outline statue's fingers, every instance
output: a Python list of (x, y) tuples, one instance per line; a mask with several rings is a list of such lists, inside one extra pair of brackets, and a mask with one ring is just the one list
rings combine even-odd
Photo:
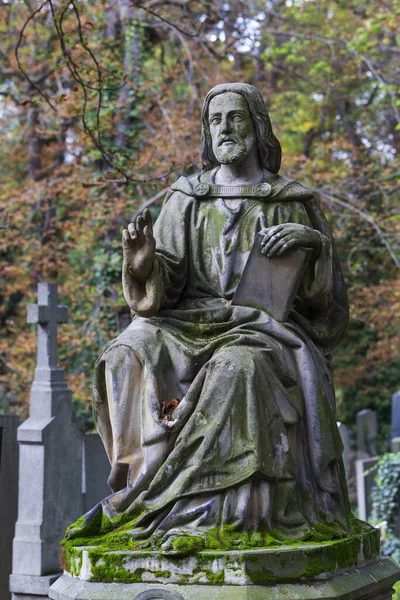
[(276, 256), (280, 256), (286, 252), (288, 250), (294, 246), (295, 240), (292, 238), (287, 238), (280, 240), (270, 252), (268, 256), (271, 257)]
[(129, 223), (128, 228), (127, 228), (131, 239), (136, 239), (137, 235), (136, 231), (135, 226), (133, 223)]
[(146, 225), (143, 230), (143, 232), (144, 236), (148, 239), (151, 238), (153, 238), (152, 230), (151, 226), (147, 225)]
[(152, 225), (152, 219), (150, 211), (146, 208), (143, 213), (143, 217), (147, 224), (151, 227)]
[(143, 229), (145, 222), (143, 215), (139, 215), (136, 220), (136, 231), (138, 236), (140, 237), (143, 233)]
[(145, 236), (147, 237), (153, 234), (153, 227), (152, 218), (150, 212), (146, 208), (143, 214), (143, 215), (146, 224), (143, 230), (144, 232), (147, 228), (148, 234)]
[(264, 236), (264, 237), (261, 243), (263, 245), (267, 244), (271, 239), (279, 233), (281, 233), (283, 229), (283, 225), (279, 225), (277, 226), (273, 226), (269, 228), (263, 230)]
[(285, 231), (280, 230), (276, 232), (272, 235), (264, 246), (264, 253), (268, 255), (272, 249), (273, 248), (282, 240), (288, 235)]
[(127, 229), (124, 229), (122, 232), (122, 241), (126, 243), (128, 243), (130, 239), (130, 237), (129, 233)]

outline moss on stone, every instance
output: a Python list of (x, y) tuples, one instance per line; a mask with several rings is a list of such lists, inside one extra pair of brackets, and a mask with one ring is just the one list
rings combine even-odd
[(181, 535), (172, 541), (171, 546), (171, 550), (179, 552), (179, 554), (183, 556), (185, 555), (197, 553), (199, 551), (204, 549), (205, 545), (205, 539), (201, 536), (197, 536)]
[(158, 579), (166, 579), (170, 578), (172, 574), (171, 571), (165, 570), (166, 571), (159, 570), (158, 571), (154, 571), (154, 576)]
[(209, 582), (214, 585), (219, 585), (224, 584), (225, 578), (224, 572), (222, 571), (215, 573), (208, 571), (207, 573), (206, 571), (206, 576)]
[[(239, 570), (244, 569), (255, 584), (269, 585), (277, 581), (289, 583), (304, 578), (312, 578), (323, 573), (333, 573), (337, 570), (355, 566), (363, 556), (367, 560), (379, 553), (379, 533), (370, 526), (352, 517), (350, 521), (350, 532), (339, 526), (322, 522), (313, 525), (300, 539), (294, 540), (285, 538), (279, 531), (273, 530), (242, 532), (237, 532), (234, 527), (228, 526), (211, 530), (204, 536), (181, 535), (171, 541), (170, 555), (167, 560), (178, 565), (185, 555), (196, 555), (198, 567), (192, 575), (179, 575), (182, 584), (193, 580), (196, 575), (207, 578), (210, 583), (217, 584), (224, 582), (224, 570), (216, 572), (210, 568), (213, 561), (219, 559), (230, 560), (226, 553), (235, 550), (257, 550), (290, 547), (306, 554), (306, 567), (292, 575), (290, 571), (285, 575), (285, 558), (282, 554), (281, 565), (272, 570), (266, 569), (265, 559), (259, 560), (257, 553), (241, 555), (242, 565)], [(141, 582), (144, 569), (137, 569), (132, 573), (125, 569), (126, 551), (131, 553), (130, 558), (144, 559), (149, 557), (165, 560), (165, 554), (161, 548), (162, 539), (153, 537), (147, 540), (133, 541), (130, 532), (132, 525), (131, 515), (129, 519), (125, 516), (119, 520), (119, 527), (115, 528), (116, 522), (113, 522), (113, 529), (107, 532), (107, 520), (102, 518), (101, 534), (64, 539), (62, 545), (66, 566), (71, 575), (78, 576), (82, 565), (82, 553), (78, 546), (86, 546), (92, 567), (92, 581), (117, 582)], [(170, 571), (159, 570), (152, 573), (156, 579), (166, 579), (172, 576)], [(81, 533), (86, 531), (82, 517), (73, 526), (83, 526)], [(235, 553), (235, 561), (239, 558)], [(145, 571), (151, 573), (150, 569)]]

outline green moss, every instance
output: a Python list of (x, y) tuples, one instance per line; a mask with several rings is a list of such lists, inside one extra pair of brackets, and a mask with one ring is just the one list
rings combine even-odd
[(165, 579), (170, 578), (172, 574), (171, 571), (156, 571), (155, 570), (154, 575), (156, 578), (161, 578)]
[(225, 580), (224, 572), (222, 571), (218, 573), (206, 572), (206, 576), (209, 581), (214, 585), (216, 585), (223, 584)]
[(145, 570), (141, 568), (136, 569), (133, 573), (122, 569), (113, 569), (104, 564), (105, 565), (100, 565), (92, 569), (92, 575), (91, 582), (118, 583), (142, 583), (142, 575)]
[(193, 554), (205, 548), (205, 542), (204, 538), (200, 536), (196, 536), (182, 535), (173, 540), (171, 544), (171, 550), (179, 552), (180, 555), (185, 556), (183, 555)]
[(343, 541), (343, 543), (335, 545), (336, 552), (337, 566), (341, 569), (357, 565), (362, 541), (362, 536), (357, 536)]

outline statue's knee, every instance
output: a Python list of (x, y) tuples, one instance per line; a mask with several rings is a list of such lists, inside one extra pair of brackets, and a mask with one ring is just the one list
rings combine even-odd
[(228, 347), (217, 352), (214, 356), (212, 360), (216, 368), (221, 369), (222, 372), (237, 372), (241, 370), (249, 370), (254, 364), (254, 357), (248, 349), (243, 347)]

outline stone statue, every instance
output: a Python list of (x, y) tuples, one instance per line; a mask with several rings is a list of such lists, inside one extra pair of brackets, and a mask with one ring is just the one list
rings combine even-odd
[[(260, 93), (252, 85), (233, 83), (215, 86), (206, 96), (202, 113), (202, 171), (198, 176), (180, 178), (170, 189), (155, 226), (147, 210), (123, 231), (123, 292), (134, 317), (129, 327), (106, 347), (96, 364), (94, 415), (112, 466), (108, 484), (114, 492), (70, 529), (69, 537), (112, 530), (122, 526), (129, 539), (166, 551), (207, 547), (211, 531), (229, 531), (239, 548), (245, 532), (257, 536), (274, 535), (281, 539), (312, 540), (317, 527), (323, 525), (326, 539), (348, 535), (350, 511), (341, 457), (342, 446), (335, 420), (335, 404), (330, 353), (343, 335), (348, 319), (347, 298), (335, 248), (323, 214), (312, 194), (301, 185), (278, 175), (282, 153)], [(308, 248), (310, 256), (288, 317), (282, 322), (264, 310), (235, 304), (233, 297), (258, 233), (265, 260), (286, 256), (298, 248)]]

